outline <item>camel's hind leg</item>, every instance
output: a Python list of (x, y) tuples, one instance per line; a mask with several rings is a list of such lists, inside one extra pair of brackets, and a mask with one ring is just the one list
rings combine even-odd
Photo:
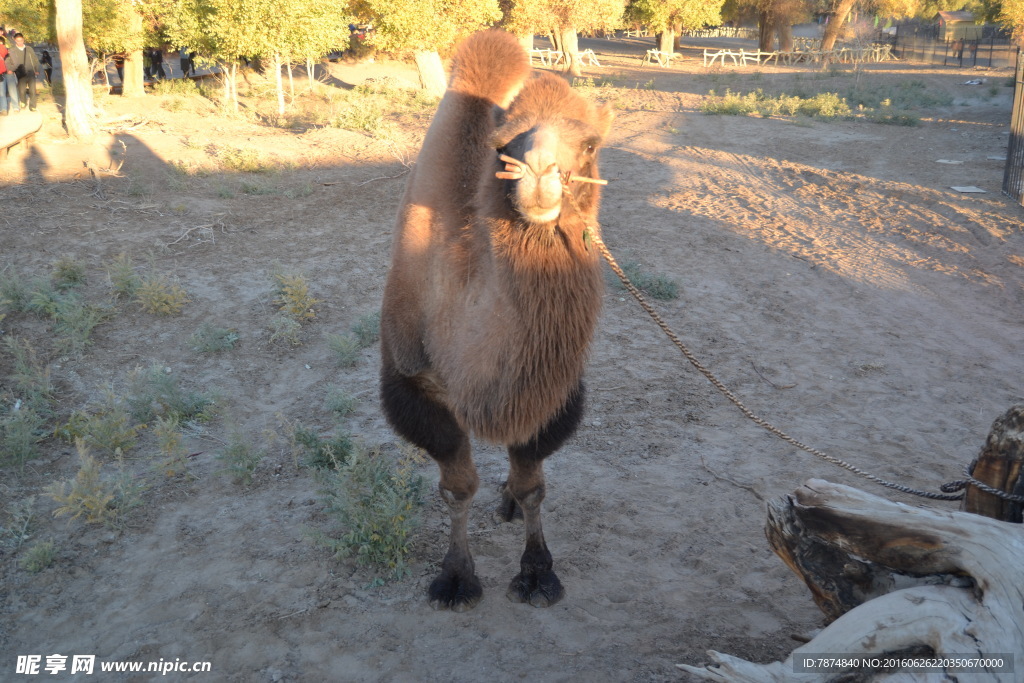
[(394, 429), (405, 438), (428, 452), (440, 468), (440, 496), (449, 509), (451, 521), (450, 544), (439, 574), (430, 585), (428, 592), (431, 605), (437, 609), (470, 610), (482, 599), (482, 588), (475, 572), (474, 563), (469, 549), (467, 530), (469, 509), (480, 482), (471, 455), (470, 444), (467, 434), (460, 428), (451, 412), (433, 395), (431, 383), (424, 377), (404, 377), (385, 365), (382, 374), (382, 402), (386, 416)]
[(521, 571), (510, 583), (507, 595), (512, 601), (525, 602), (537, 607), (545, 607), (555, 604), (564, 596), (564, 590), (553, 568), (553, 560), (544, 538), (541, 520), (541, 504), (545, 496), (543, 460), (558, 449), (577, 428), (583, 413), (584, 391), (582, 383), (559, 414), (527, 444), (509, 447), (510, 470), (508, 480), (502, 487), (502, 500), (498, 513), (508, 521), (521, 509), (526, 533), (526, 547), (521, 559)]

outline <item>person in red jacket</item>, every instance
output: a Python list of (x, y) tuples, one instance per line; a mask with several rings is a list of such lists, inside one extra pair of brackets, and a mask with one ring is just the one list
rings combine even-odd
[(10, 59), (5, 37), (0, 33), (0, 115), (5, 116), (9, 114), (9, 110), (16, 113), (20, 112), (19, 100), (17, 92), (17, 82), (15, 74), (7, 67)]

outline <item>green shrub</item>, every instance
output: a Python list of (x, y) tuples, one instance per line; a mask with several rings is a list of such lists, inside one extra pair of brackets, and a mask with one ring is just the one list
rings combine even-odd
[(343, 367), (351, 367), (355, 365), (358, 359), (358, 355), (361, 348), (359, 342), (353, 337), (348, 335), (328, 334), (327, 339), (330, 350), (334, 352), (337, 363)]
[(56, 556), (55, 548), (52, 541), (39, 542), (30, 547), (19, 561), (19, 565), (28, 572), (37, 573), (51, 566), (55, 560)]
[(339, 418), (342, 418), (352, 413), (358, 404), (358, 400), (348, 394), (340, 388), (335, 386), (328, 387), (325, 402), (325, 406)]
[(394, 464), (380, 452), (354, 452), (348, 461), (336, 469), (322, 471), (318, 478), (321, 485), (321, 497), (337, 526), (336, 536), (324, 532), (314, 533), (314, 540), (340, 557), (354, 556), (359, 563), (385, 573), (389, 577), (399, 579), (409, 572), (407, 561), (413, 532), (419, 526), (419, 513), (423, 503), (424, 479), (414, 472), (412, 461), (404, 460)]
[(120, 253), (106, 269), (115, 298), (133, 299), (142, 284), (142, 278), (136, 273), (129, 257), (124, 253)]
[(86, 446), (108, 456), (117, 457), (127, 453), (135, 447), (141, 425), (134, 424), (127, 408), (109, 391), (104, 402), (94, 413), (81, 410), (74, 411), (67, 422), (55, 431), (55, 435), (62, 439), (74, 443), (81, 439)]
[(233, 349), (239, 338), (237, 330), (218, 327), (206, 321), (189, 339), (190, 347), (196, 351), (206, 353), (214, 353)]
[(17, 410), (13, 410), (0, 418), (0, 464), (12, 464), (20, 466), (27, 461), (39, 456), (38, 444), (46, 438), (46, 421), (30, 408), (23, 407)]
[(0, 526), (0, 548), (8, 548), (16, 551), (25, 543), (32, 538), (35, 525), (35, 513), (34, 508), (36, 501), (36, 496), (30, 496), (20, 501), (13, 502), (8, 506), (6, 519), (3, 526)]
[(352, 334), (360, 348), (367, 348), (373, 345), (379, 340), (381, 314), (379, 310), (362, 316), (352, 328)]
[(54, 264), (51, 279), (58, 290), (63, 291), (79, 286), (85, 283), (85, 267), (76, 259), (69, 256), (64, 256)]
[(185, 96), (194, 95), (198, 95), (199, 91), (195, 83), (192, 79), (182, 78), (176, 78), (172, 79), (164, 79), (156, 81), (152, 87), (153, 94), (166, 95), (180, 95)]
[(261, 449), (257, 447), (248, 439), (242, 431), (237, 429), (232, 431), (228, 442), (216, 457), (224, 464), (224, 468), (221, 472), (230, 476), (235, 482), (246, 486), (252, 483), (256, 469), (267, 453), (266, 449)]
[(317, 469), (336, 469), (346, 463), (354, 450), (354, 445), (350, 435), (340, 430), (332, 435), (322, 436), (315, 431), (299, 424), (293, 427), (291, 437), (294, 452), (305, 466)]
[(255, 149), (226, 145), (213, 147), (213, 155), (223, 169), (241, 173), (266, 173), (274, 170), (274, 165), (264, 158), (263, 154)]
[(216, 398), (210, 393), (184, 391), (180, 386), (176, 378), (164, 368), (158, 365), (154, 365), (147, 369), (136, 368), (129, 378), (128, 395), (126, 399), (129, 415), (139, 423), (148, 423), (158, 416), (163, 416), (181, 422), (193, 421), (204, 422), (213, 418), (216, 407)]

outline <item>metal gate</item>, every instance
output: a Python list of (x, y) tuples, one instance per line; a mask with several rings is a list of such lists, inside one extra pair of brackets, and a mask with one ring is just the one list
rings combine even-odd
[(1015, 74), (1014, 101), (1011, 119), (1010, 137), (1002, 189), (1007, 196), (1024, 205), (1024, 51), (1017, 53), (1017, 62)]

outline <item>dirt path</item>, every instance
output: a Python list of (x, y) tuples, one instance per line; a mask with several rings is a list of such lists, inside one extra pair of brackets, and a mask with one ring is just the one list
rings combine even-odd
[[(546, 611), (510, 604), (502, 595), (521, 554), (521, 529), (491, 520), (506, 459), (495, 447), (477, 448), (482, 485), (471, 524), (472, 543), (486, 599), (467, 615), (431, 611), (423, 596), (445, 546), (445, 514), (431, 496), (416, 540), (410, 579), (374, 588), (366, 571), (312, 546), (305, 531), (326, 523), (316, 484), (278, 438), (249, 489), (219, 475), (214, 453), (230, 424), (256, 435), (296, 420), (327, 430), (333, 423), (323, 403), (328, 386), (340, 386), (361, 401), (347, 425), (364, 444), (396, 447), (375, 403), (377, 350), (365, 350), (353, 369), (338, 369), (324, 339), (379, 307), (394, 211), (403, 183), (393, 144), (330, 128), (288, 132), (153, 106), (143, 127), (116, 133), (97, 147), (77, 147), (60, 140), (48, 101), (48, 136), (0, 167), (0, 268), (40, 275), (66, 253), (87, 264), (89, 293), (103, 296), (105, 265), (121, 252), (179, 278), (193, 299), (180, 316), (159, 319), (127, 306), (95, 331), (93, 346), (80, 358), (53, 358), (53, 372), (66, 405), (83, 405), (105, 385), (123, 386), (130, 369), (161, 364), (190, 386), (218, 391), (223, 418), (189, 442), (195, 481), (160, 483), (124, 533), (49, 520), (52, 504), (40, 498), (37, 537), (57, 542), (56, 564), (37, 575), (19, 569), (11, 552), (0, 555), (0, 680), (13, 678), (13, 655), (95, 654), (98, 661), (211, 661), (213, 673), (160, 680), (289, 681), (680, 680), (675, 662), (700, 663), (711, 648), (763, 662), (781, 658), (823, 621), (804, 586), (771, 552), (762, 534), (765, 500), (788, 493), (809, 477), (820, 477), (891, 495), (759, 431), (690, 368), (624, 292), (610, 286), (588, 377), (590, 400), (584, 429), (549, 464), (545, 527), (568, 598)], [(834, 79), (920, 79), (951, 94), (953, 104), (929, 110), (920, 126), (703, 116), (696, 107), (708, 89), (820, 79), (818, 72), (771, 68), (743, 75), (686, 60), (669, 70), (639, 69), (636, 54), (596, 40), (603, 66), (587, 74), (617, 82), (593, 93), (613, 101), (620, 112), (601, 166), (610, 183), (602, 208), (603, 237), (618, 257), (677, 280), (682, 296), (658, 307), (696, 353), (750, 406), (797, 437), (885, 477), (928, 489), (954, 478), (979, 449), (993, 419), (1022, 397), (1024, 318), (1024, 213), (999, 192), (1008, 130), (1009, 87), (987, 97), (960, 71), (891, 64)], [(298, 348), (270, 341), (272, 271), (304, 272), (323, 304)], [(206, 155), (197, 139), (254, 146), (295, 166), (270, 176), (183, 175), (173, 166)], [(58, 443), (0, 486), (4, 502), (20, 499), (77, 468), (71, 449)], [(239, 330), (239, 348), (219, 356), (190, 351), (187, 338), (206, 320)], [(4, 332), (46, 344), (46, 324), (21, 315), (4, 321)], [(409, 68), (378, 64), (334, 71), (343, 83), (386, 72), (412, 82)], [(92, 180), (82, 161), (104, 169), (119, 158), (121, 140), (128, 156), (120, 173)], [(978, 185), (988, 194), (955, 194), (950, 185)], [(423, 125), (402, 131), (401, 145), (414, 145)], [(420, 468), (432, 491), (437, 472), (426, 463)], [(96, 680), (150, 680), (148, 676), (113, 675)], [(1, 357), (0, 377), (10, 376), (10, 359)], [(985, 73), (1000, 87), (1006, 74)]]

